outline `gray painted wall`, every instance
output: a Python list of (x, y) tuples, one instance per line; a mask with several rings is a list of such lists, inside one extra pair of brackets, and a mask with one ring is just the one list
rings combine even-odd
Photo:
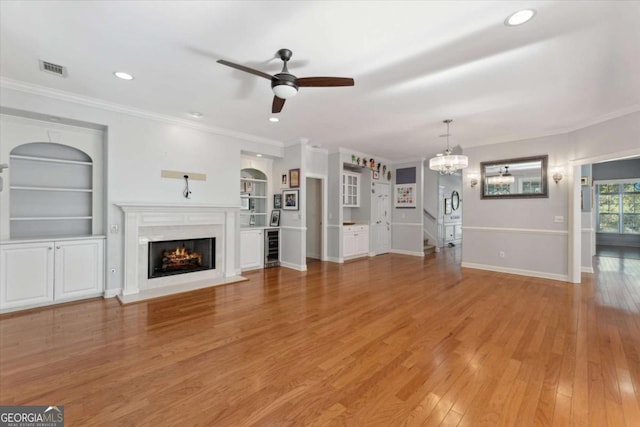
[[(569, 162), (592, 163), (589, 159), (615, 157), (628, 153), (639, 153), (638, 142), (640, 138), (640, 112), (636, 112), (566, 134), (473, 148), (464, 149), (470, 160), (469, 168), (465, 170), (465, 182), (469, 181), (468, 174), (481, 175), (479, 162), (545, 154), (549, 154), (549, 168), (560, 166), (565, 169), (565, 178), (557, 184), (549, 180), (549, 199), (524, 199), (480, 200), (480, 186), (473, 188), (463, 185), (463, 266), (469, 266), (567, 280), (569, 269), (567, 256), (569, 240), (568, 230), (569, 200), (573, 170)], [(555, 216), (563, 216), (564, 222), (558, 223), (554, 221)], [(504, 259), (500, 257), (500, 251), (505, 253)]]
[[(394, 164), (392, 172), (393, 179), (392, 194), (392, 225), (391, 250), (398, 252), (419, 255), (423, 254), (423, 227), (422, 223), (423, 209), (422, 197), (423, 191), (424, 171), (423, 164), (425, 159), (420, 159), (414, 162), (410, 162)], [(416, 208), (394, 208), (395, 192), (395, 179), (397, 169), (409, 167), (416, 167), (416, 195), (418, 199), (416, 204)]]

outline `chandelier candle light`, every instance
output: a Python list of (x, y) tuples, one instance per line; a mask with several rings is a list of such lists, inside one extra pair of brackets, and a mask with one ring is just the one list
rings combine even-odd
[(457, 170), (466, 168), (468, 165), (468, 157), (464, 155), (453, 155), (449, 146), (449, 138), (450, 134), (449, 129), (450, 123), (454, 120), (448, 119), (443, 121), (447, 126), (447, 131), (446, 135), (447, 141), (447, 147), (444, 153), (440, 153), (429, 160), (429, 168), (432, 170), (437, 171), (442, 175), (453, 175)]

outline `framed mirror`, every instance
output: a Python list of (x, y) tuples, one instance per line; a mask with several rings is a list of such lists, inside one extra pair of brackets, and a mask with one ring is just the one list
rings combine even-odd
[(454, 190), (451, 195), (451, 206), (453, 211), (455, 211), (459, 209), (460, 203), (460, 199), (458, 191)]
[(548, 155), (501, 160), (486, 162), (481, 162), (481, 199), (530, 198), (548, 198), (548, 190), (547, 173)]

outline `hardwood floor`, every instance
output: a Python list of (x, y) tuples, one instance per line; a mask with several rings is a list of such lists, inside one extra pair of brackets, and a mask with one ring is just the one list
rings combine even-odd
[(598, 257), (595, 275), (584, 275), (583, 285), (476, 270), (459, 268), (459, 247), (424, 259), (399, 255), (387, 255), (342, 265), (316, 262), (304, 273), (278, 267), (248, 274), (250, 281), (123, 307), (114, 299), (90, 301), (0, 317), (0, 404), (65, 405), (66, 426), (114, 425), (138, 426), (343, 425), (382, 426), (411, 425), (475, 426), (512, 425), (640, 426), (640, 261)]

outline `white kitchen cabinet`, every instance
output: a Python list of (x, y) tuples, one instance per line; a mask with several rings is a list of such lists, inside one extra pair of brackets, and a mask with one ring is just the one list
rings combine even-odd
[(350, 225), (343, 227), (343, 258), (345, 259), (360, 256), (366, 256), (369, 252), (369, 225)]
[(20, 243), (13, 242), (0, 245), (0, 310), (5, 310), (31, 307), (101, 295), (103, 291), (104, 281), (104, 241), (102, 237), (96, 238), (56, 240), (28, 241)]
[(348, 172), (343, 172), (342, 177), (342, 198), (344, 207), (360, 207), (360, 175), (356, 173)]
[(240, 266), (242, 271), (263, 268), (264, 264), (264, 246), (263, 229), (244, 229), (240, 231), (240, 250), (241, 254), (240, 259)]

